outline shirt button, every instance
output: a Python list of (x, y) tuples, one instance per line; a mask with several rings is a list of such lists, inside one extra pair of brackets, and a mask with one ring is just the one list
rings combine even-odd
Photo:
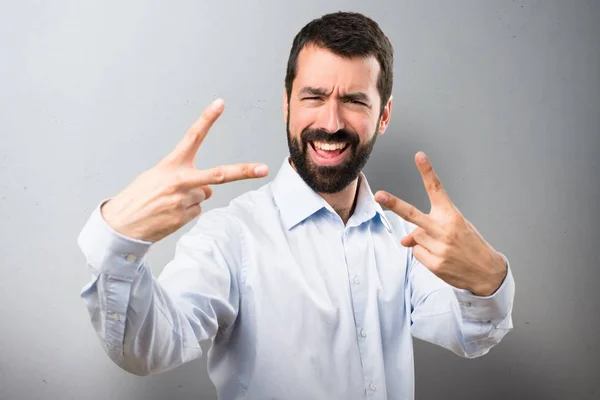
[(375, 391), (376, 389), (376, 387), (374, 383), (372, 381), (371, 383), (370, 381), (369, 388), (371, 391)]
[(137, 259), (136, 255), (130, 254), (126, 256), (126, 259), (127, 261), (132, 263), (136, 261)]
[(363, 329), (361, 329), (360, 332), (361, 337), (363, 337), (363, 338), (367, 336), (367, 334), (365, 330)]
[(472, 304), (469, 302), (461, 302), (462, 305), (467, 308), (471, 307)]
[(119, 321), (120, 319), (120, 317), (118, 313), (114, 313), (112, 316), (113, 320), (115, 321)]
[(356, 285), (360, 284), (360, 279), (357, 277), (359, 276), (355, 276), (353, 280), (355, 284), (358, 284)]

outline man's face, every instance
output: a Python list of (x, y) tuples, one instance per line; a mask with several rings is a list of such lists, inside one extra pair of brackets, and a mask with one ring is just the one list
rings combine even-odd
[(390, 117), (391, 99), (380, 116), (381, 100), (376, 86), (380, 68), (375, 57), (345, 59), (317, 46), (309, 46), (302, 49), (297, 59), (297, 73), (289, 100), (284, 97), (284, 109), (291, 160), (299, 174), (312, 189), (320, 193), (335, 193), (342, 190), (355, 180), (369, 158), (378, 135), (384, 132)]

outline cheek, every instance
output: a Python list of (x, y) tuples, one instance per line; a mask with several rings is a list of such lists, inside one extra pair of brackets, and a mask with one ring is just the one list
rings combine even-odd
[(291, 135), (295, 137), (299, 137), (302, 131), (308, 127), (314, 125), (315, 118), (315, 114), (314, 110), (300, 108), (290, 113), (289, 118), (289, 127)]
[(373, 134), (377, 129), (376, 121), (372, 121), (371, 117), (361, 116), (354, 116), (356, 117), (349, 120), (349, 126), (354, 132), (358, 133), (361, 139), (361, 142), (365, 142), (371, 139)]

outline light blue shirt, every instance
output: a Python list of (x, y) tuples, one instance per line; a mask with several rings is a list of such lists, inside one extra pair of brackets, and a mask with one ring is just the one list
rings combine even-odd
[(411, 250), (398, 242), (415, 227), (378, 205), (362, 173), (355, 211), (346, 225), (324, 199), (309, 188), (285, 159), (274, 181), (234, 199), (228, 206), (207, 211), (177, 243), (175, 254), (158, 278), (154, 278), (144, 259), (151, 243), (127, 238), (112, 230), (102, 218), (99, 203), (77, 239), (93, 275), (80, 294), (89, 309), (92, 324), (107, 355), (123, 369), (139, 376), (163, 372), (202, 356), (200, 342), (211, 338), (207, 369), (221, 399), (282, 399), (291, 400), (414, 399), (413, 336), (441, 346), (461, 356), (471, 358), (486, 354), (513, 327), (511, 315), (515, 286), (510, 267), (502, 286), (490, 297), (481, 297), (449, 286), (412, 257)]

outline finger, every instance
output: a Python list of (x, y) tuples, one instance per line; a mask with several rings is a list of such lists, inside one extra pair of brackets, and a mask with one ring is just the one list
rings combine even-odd
[(384, 191), (378, 191), (375, 195), (375, 200), (382, 204), (405, 220), (414, 224), (424, 229), (434, 236), (438, 235), (442, 233), (441, 229), (434, 220), (427, 215), (418, 210), (417, 208), (390, 194)]
[(224, 104), (222, 99), (216, 99), (203, 111), (201, 115), (190, 127), (182, 139), (168, 157), (168, 161), (189, 164), (193, 164), (198, 149), (212, 126), (222, 113), (224, 109)]
[(413, 247), (417, 245), (418, 244), (415, 239), (413, 235), (413, 233), (410, 234), (402, 238), (401, 241), (402, 246), (407, 247)]
[(435, 269), (435, 266), (439, 265), (440, 261), (439, 261), (438, 257), (433, 254), (424, 247), (420, 245), (416, 245), (412, 250), (413, 256), (416, 259), (422, 264), (430, 270)]
[(259, 178), (264, 177), (268, 175), (268, 165), (261, 163), (241, 163), (239, 164), (225, 165), (212, 168), (205, 170), (197, 170), (189, 183), (195, 186), (217, 184), (221, 184), (241, 180)]
[(212, 189), (208, 186), (201, 186), (205, 193), (205, 201), (211, 198), (213, 193)]
[(190, 221), (195, 218), (201, 214), (202, 208), (201, 203), (197, 203), (192, 205), (185, 209), (184, 214), (184, 219), (186, 224)]
[(418, 152), (415, 157), (415, 161), (418, 169), (421, 174), (424, 184), (432, 205), (443, 205), (451, 203), (450, 197), (444, 189), (441, 181), (435, 172), (430, 161), (424, 152)]
[(206, 194), (205, 190), (201, 187), (197, 187), (190, 190), (186, 192), (185, 198), (182, 203), (183, 207), (187, 208), (193, 205), (198, 204), (206, 200)]
[(444, 248), (444, 244), (429, 235), (426, 231), (421, 228), (416, 228), (413, 232), (401, 239), (401, 244), (406, 247), (414, 247), (418, 245), (422, 246), (426, 249), (431, 253), (437, 256), (442, 256)]

